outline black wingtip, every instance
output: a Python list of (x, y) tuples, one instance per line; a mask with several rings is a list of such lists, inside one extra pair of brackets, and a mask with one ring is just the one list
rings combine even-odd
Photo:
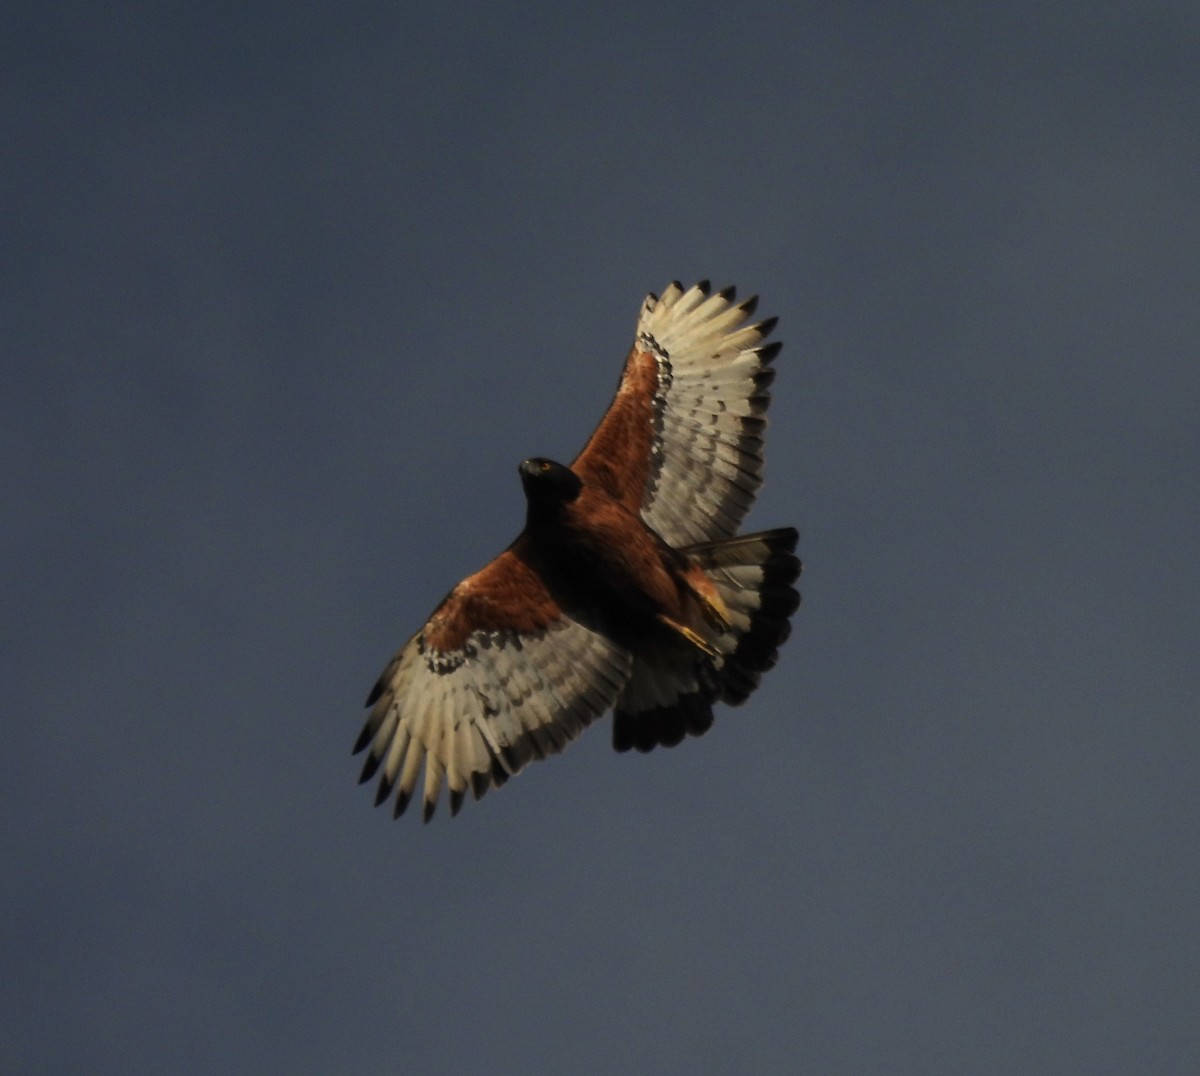
[(729, 285), (718, 293), (721, 299), (725, 300), (727, 302), (733, 302), (736, 297), (736, 286), (732, 285)]
[(364, 705), (370, 708), (380, 698), (383, 693), (385, 686), (383, 676), (373, 686), (368, 696)]
[(757, 308), (759, 299), (757, 295), (753, 295), (744, 300), (739, 306), (740, 311), (747, 318), (753, 315)]
[(404, 813), (412, 796), (401, 791), (397, 796), (393, 811), (393, 820), (399, 819)]
[(363, 784), (372, 779), (378, 770), (381, 763), (381, 757), (374, 754), (371, 754), (366, 757), (362, 771), (358, 780), (358, 784)]
[(352, 755), (356, 755), (366, 748), (372, 742), (376, 730), (372, 723), (368, 722), (359, 733), (352, 750)]
[(778, 316), (772, 316), (759, 323), (756, 327), (761, 337), (765, 338), (774, 330), (778, 322)]
[(706, 296), (710, 294), (711, 290), (711, 284), (708, 279), (704, 279), (697, 282), (695, 286), (698, 289)]
[(430, 822), (436, 810), (437, 804), (437, 799), (424, 801), (422, 812), (422, 821), (426, 824)]
[(766, 364), (771, 362), (777, 357), (783, 346), (782, 341), (774, 341), (757, 349), (758, 354), (762, 363)]
[(387, 799), (391, 792), (393, 785), (386, 776), (380, 780), (376, 794), (374, 804), (377, 807), (383, 804)]

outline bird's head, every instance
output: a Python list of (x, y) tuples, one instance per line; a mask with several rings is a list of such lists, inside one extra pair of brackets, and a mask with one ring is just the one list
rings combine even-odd
[(545, 458), (535, 457), (524, 460), (518, 468), (527, 499), (530, 503), (567, 502), (576, 500), (582, 488), (582, 480), (568, 467)]

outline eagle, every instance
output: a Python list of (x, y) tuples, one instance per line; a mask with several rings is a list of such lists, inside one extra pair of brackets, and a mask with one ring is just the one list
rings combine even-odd
[(468, 792), (477, 800), (536, 760), (560, 752), (611, 707), (616, 751), (672, 746), (711, 728), (714, 703), (741, 704), (775, 663), (798, 604), (797, 530), (787, 527), (740, 535), (736, 532), (762, 484), (764, 432), (778, 342), (765, 342), (777, 319), (752, 322), (757, 297), (738, 302), (733, 287), (713, 293), (705, 280), (685, 290), (677, 281), (645, 299), (614, 399), (586, 445), (569, 466), (537, 456), (518, 465), (527, 508), (523, 531), (497, 558), (456, 585), (386, 667), (366, 699), (370, 713), (353, 752), (368, 751), (359, 783), (379, 777), (376, 806), (394, 797), (394, 817), (400, 817), (416, 793), (423, 763), (422, 818), (429, 821), (446, 786), (451, 814), (457, 814)]

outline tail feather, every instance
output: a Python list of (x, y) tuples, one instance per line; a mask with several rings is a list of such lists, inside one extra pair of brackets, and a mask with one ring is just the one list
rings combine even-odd
[(618, 709), (614, 714), (613, 746), (618, 751), (628, 751), (631, 747), (644, 754), (657, 746), (676, 747), (687, 735), (698, 736), (709, 730), (713, 722), (712, 703), (699, 693), (679, 695), (673, 704), (656, 707), (636, 713), (631, 713)]
[(648, 751), (657, 746), (673, 746), (689, 735), (702, 735), (712, 724), (712, 704), (718, 700), (734, 706), (744, 702), (760, 683), (761, 675), (776, 664), (779, 649), (790, 633), (790, 619), (801, 599), (794, 585), (802, 566), (794, 553), (799, 533), (793, 528), (782, 528), (686, 547), (680, 551), (702, 568), (715, 586), (728, 612), (729, 630), (713, 637), (717, 658), (659, 656), (636, 661), (631, 677), (615, 708), (613, 732), (615, 749)]
[(742, 703), (757, 686), (763, 673), (776, 665), (779, 647), (790, 635), (790, 619), (801, 599), (794, 585), (802, 567), (794, 552), (799, 533), (793, 528), (783, 528), (687, 548), (686, 553), (705, 570), (735, 617), (735, 630), (720, 640), (725, 657), (717, 674), (721, 682), (721, 700), (733, 706)]

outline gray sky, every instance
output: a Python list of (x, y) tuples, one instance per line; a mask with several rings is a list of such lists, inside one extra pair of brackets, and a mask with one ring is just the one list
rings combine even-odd
[[(0, 25), (0, 301), (3, 576), (2, 993), (5, 1073), (517, 1072), (1194, 1073), (1200, 1063), (1198, 478), (1200, 386), (1200, 7), (1179, 4), (721, 5), (392, 5), (15, 5)], [(607, 723), (454, 819), (392, 822), (355, 783), (362, 698), (383, 664), (453, 583), (504, 547), (523, 520), (516, 462), (532, 453), (570, 459), (607, 406), (643, 295), (673, 278), (733, 283), (782, 319), (766, 487), (749, 525), (801, 527), (805, 599), (781, 664), (747, 707), (722, 711), (708, 737), (646, 758), (613, 755)]]

